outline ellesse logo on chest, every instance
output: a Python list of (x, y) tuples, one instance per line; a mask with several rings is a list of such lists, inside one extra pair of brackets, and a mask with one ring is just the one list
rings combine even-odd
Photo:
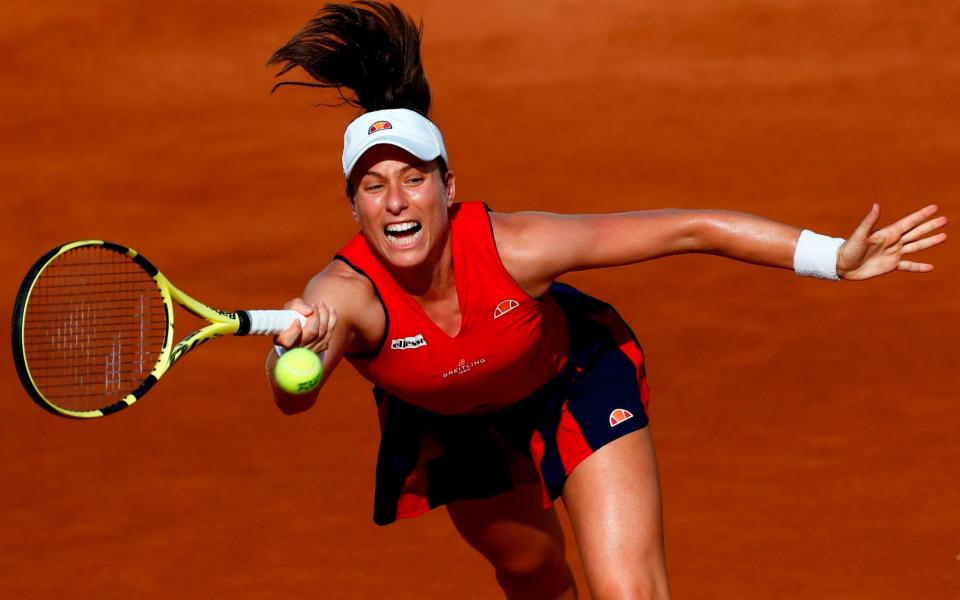
[(519, 306), (519, 302), (513, 299), (505, 299), (498, 303), (493, 313), (493, 318), (498, 319)]
[(417, 348), (428, 345), (422, 333), (415, 336), (400, 338), (391, 340), (391, 350), (405, 350)]

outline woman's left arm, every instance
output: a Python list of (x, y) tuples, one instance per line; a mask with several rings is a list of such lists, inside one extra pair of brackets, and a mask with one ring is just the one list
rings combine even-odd
[[(709, 253), (756, 264), (784, 268), (793, 268), (801, 229), (753, 215), (739, 212), (667, 209), (603, 215), (560, 215), (548, 213), (491, 213), (498, 248), (507, 271), (532, 295), (539, 296), (558, 277), (566, 272), (630, 264), (664, 256), (686, 253)], [(866, 279), (896, 270), (924, 273), (933, 269), (932, 265), (905, 260), (902, 256), (940, 244), (947, 238), (945, 233), (933, 233), (946, 225), (946, 217), (932, 218), (938, 208), (932, 204), (882, 229), (875, 229), (879, 216), (879, 206), (875, 204), (863, 220), (836, 253), (836, 275), (844, 279)]]

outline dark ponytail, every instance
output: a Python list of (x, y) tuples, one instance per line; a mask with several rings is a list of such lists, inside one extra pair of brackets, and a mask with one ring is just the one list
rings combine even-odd
[[(370, 111), (392, 108), (407, 108), (427, 117), (432, 95), (420, 59), (421, 28), (396, 6), (372, 1), (361, 0), (350, 4), (328, 4), (298, 33), (269, 58), (268, 66), (282, 65), (277, 78), (298, 66), (307, 72), (317, 83), (283, 81), (274, 86), (274, 90), (286, 84), (336, 89), (342, 102)], [(349, 96), (345, 90), (353, 91)]]

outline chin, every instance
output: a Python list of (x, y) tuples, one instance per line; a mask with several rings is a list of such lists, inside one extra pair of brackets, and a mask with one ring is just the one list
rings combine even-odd
[(421, 265), (427, 260), (427, 253), (424, 248), (397, 249), (388, 245), (385, 252), (382, 252), (383, 257), (393, 266), (399, 268), (413, 268)]

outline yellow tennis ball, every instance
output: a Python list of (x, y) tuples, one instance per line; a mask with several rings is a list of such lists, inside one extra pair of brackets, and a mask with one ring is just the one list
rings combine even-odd
[(317, 387), (323, 375), (322, 364), (317, 354), (306, 348), (294, 348), (284, 353), (277, 361), (275, 367), (275, 379), (279, 387), (288, 393), (298, 395), (308, 393)]

